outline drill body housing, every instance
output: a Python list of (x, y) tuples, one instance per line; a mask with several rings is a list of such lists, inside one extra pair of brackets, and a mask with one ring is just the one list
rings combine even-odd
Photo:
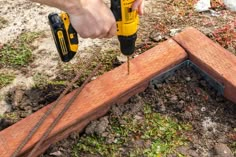
[(129, 56), (133, 54), (135, 50), (135, 44), (137, 37), (137, 33), (139, 21), (139, 16), (138, 18), (137, 11), (132, 11), (132, 6), (135, 0), (111, 0), (111, 10), (113, 13), (116, 19), (117, 27), (117, 33), (118, 39), (120, 43), (120, 48), (123, 55)]

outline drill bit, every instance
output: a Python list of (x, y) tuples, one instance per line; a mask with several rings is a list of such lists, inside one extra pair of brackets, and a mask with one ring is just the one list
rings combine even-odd
[(127, 56), (127, 68), (128, 76), (130, 73), (130, 58), (131, 57)]

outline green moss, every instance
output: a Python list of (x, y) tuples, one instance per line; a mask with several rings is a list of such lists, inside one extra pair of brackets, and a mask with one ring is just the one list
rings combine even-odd
[(100, 154), (102, 156), (106, 156), (113, 157), (117, 156), (118, 150), (118, 148), (116, 144), (112, 144), (106, 145), (106, 139), (101, 137), (97, 137), (96, 135), (92, 136), (89, 136), (81, 141), (82, 142), (83, 140), (83, 144), (79, 143), (78, 143), (74, 149), (74, 154), (71, 154), (76, 157), (80, 156), (79, 153), (80, 151), (92, 153), (90, 154)]
[(42, 87), (47, 85), (48, 81), (48, 77), (46, 75), (39, 73), (37, 73), (33, 75), (34, 87)]
[(32, 51), (33, 49), (31, 45), (32, 41), (40, 35), (40, 33), (30, 32), (29, 33), (25, 33), (21, 34), (18, 38), (11, 43), (6, 43), (0, 51), (0, 66), (7, 67), (16, 67), (28, 65), (28, 64), (32, 59)]
[[(185, 124), (180, 124), (174, 120), (166, 116), (163, 116), (157, 113), (147, 112), (146, 111), (145, 118), (145, 124), (141, 127), (144, 127), (141, 129), (150, 128), (146, 130), (142, 136), (143, 139), (152, 139), (152, 143), (151, 148), (149, 148), (144, 151), (147, 156), (152, 157), (161, 156), (165, 156), (169, 153), (172, 153), (176, 147), (184, 144), (186, 139), (180, 134), (184, 131), (190, 130), (191, 128), (189, 125)], [(147, 106), (146, 105), (146, 110), (150, 110), (149, 108), (151, 107)]]
[[(74, 156), (79, 156), (79, 153), (85, 153), (93, 154), (110, 157), (111, 156), (139, 156), (144, 155), (150, 157), (161, 157), (165, 156), (170, 153), (174, 153), (176, 147), (186, 144), (187, 139), (182, 135), (187, 131), (191, 129), (190, 125), (185, 124), (181, 124), (170, 118), (166, 116), (161, 115), (152, 111), (151, 107), (149, 105), (145, 105), (144, 112), (144, 121), (137, 121), (133, 116), (127, 115), (120, 118), (116, 117), (111, 117), (110, 122), (111, 130), (109, 130), (110, 134), (114, 135), (116, 137), (112, 143), (108, 143), (106, 137), (101, 137), (96, 135), (90, 136), (82, 136), (78, 142), (74, 149)], [(149, 143), (149, 146), (137, 146), (131, 141), (136, 141), (138, 140), (144, 143)], [(119, 119), (125, 120), (122, 124), (119, 123)], [(121, 150), (125, 149), (125, 151)]]
[(9, 74), (1, 74), (0, 72), (0, 88), (1, 88), (9, 84), (15, 79), (15, 75)]
[(66, 85), (67, 83), (67, 81), (61, 81), (57, 80), (59, 81), (55, 80), (56, 81), (51, 80), (53, 81), (48, 81), (48, 84), (53, 85)]
[(13, 113), (6, 113), (2, 115), (0, 115), (0, 119), (3, 118), (9, 119), (13, 121), (15, 121), (19, 120), (19, 118), (16, 113), (12, 112)]

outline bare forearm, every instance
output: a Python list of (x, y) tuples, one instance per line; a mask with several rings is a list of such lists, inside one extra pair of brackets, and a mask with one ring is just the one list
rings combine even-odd
[[(72, 25), (80, 36), (84, 38), (109, 38), (115, 35), (117, 30), (116, 25), (116, 21), (112, 12), (111, 11), (103, 1), (104, 0), (29, 0), (35, 2), (36, 2), (57, 8), (66, 12), (67, 12), (70, 18), (70, 21)], [(134, 10), (138, 10), (138, 14), (142, 14), (142, 6), (144, 0), (135, 0), (135, 1), (132, 7)]]

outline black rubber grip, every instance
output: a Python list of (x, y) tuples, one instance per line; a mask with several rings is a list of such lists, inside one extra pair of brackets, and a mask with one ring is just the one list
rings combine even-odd
[(119, 41), (120, 43), (120, 47), (122, 54), (127, 55), (125, 56), (129, 56), (133, 54), (135, 50), (135, 44), (137, 37), (137, 33), (133, 34), (135, 35), (127, 36), (118, 36)]
[(111, 11), (112, 11), (114, 16), (116, 20), (117, 21), (121, 21), (122, 20), (121, 5), (121, 0), (111, 0)]

